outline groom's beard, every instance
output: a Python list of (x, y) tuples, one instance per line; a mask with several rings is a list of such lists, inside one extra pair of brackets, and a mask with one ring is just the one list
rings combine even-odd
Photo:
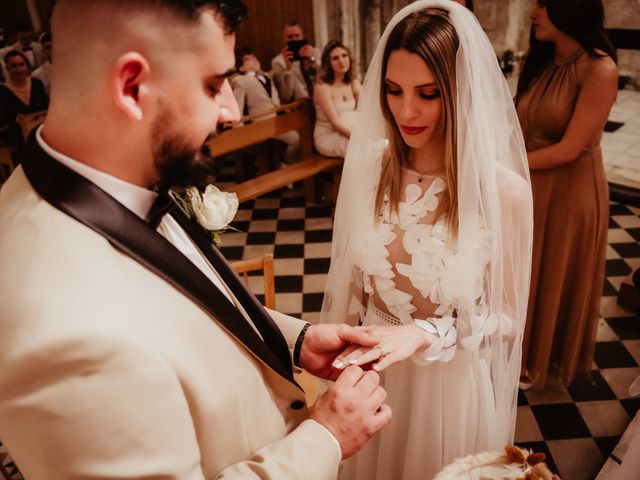
[(174, 130), (171, 112), (165, 107), (154, 123), (152, 142), (154, 161), (159, 177), (159, 185), (166, 187), (183, 187), (194, 186), (201, 188), (213, 182), (214, 176), (214, 160), (204, 150), (207, 146), (193, 147), (188, 145), (185, 136), (178, 133)]

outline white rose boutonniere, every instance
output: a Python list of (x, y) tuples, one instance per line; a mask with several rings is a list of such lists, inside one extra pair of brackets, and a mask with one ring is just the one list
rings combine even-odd
[(229, 225), (233, 219), (237, 212), (239, 202), (236, 194), (221, 191), (216, 186), (209, 184), (202, 195), (196, 187), (190, 187), (186, 189), (185, 197), (179, 197), (180, 202), (183, 206), (197, 221), (203, 228), (211, 232), (212, 240), (215, 244), (220, 244), (222, 240), (220, 234), (225, 231), (230, 230), (239, 231)]

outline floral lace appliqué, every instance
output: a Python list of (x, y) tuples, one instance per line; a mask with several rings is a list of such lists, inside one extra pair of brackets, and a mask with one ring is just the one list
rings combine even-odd
[[(393, 231), (397, 227), (404, 232), (403, 243), (405, 250), (412, 254), (411, 247), (407, 248), (406, 241), (418, 246), (418, 237), (429, 233), (433, 226), (419, 224), (420, 220), (429, 212), (433, 212), (438, 206), (437, 194), (445, 190), (446, 186), (444, 181), (440, 178), (436, 178), (423, 195), (422, 188), (414, 184), (408, 185), (405, 192), (406, 200), (399, 203), (398, 214), (392, 213), (388, 196), (385, 197), (380, 220), (366, 240), (359, 263), (363, 271), (363, 280), (365, 292), (372, 296), (376, 292), (386, 306), (388, 311), (402, 321), (406, 323), (413, 321), (411, 314), (418, 309), (412, 304), (413, 296), (396, 288), (396, 284), (394, 280), (396, 273), (389, 259), (389, 252), (387, 248), (396, 238), (398, 234)], [(437, 232), (442, 236), (435, 242), (446, 246), (446, 230), (443, 224), (438, 224)], [(432, 282), (436, 275), (427, 265), (422, 271), (428, 278), (425, 282)], [(408, 232), (412, 232), (409, 238), (406, 237)], [(401, 273), (396, 263), (396, 269)], [(440, 265), (438, 271), (443, 270)]]
[[(448, 231), (445, 221), (441, 219), (432, 224), (420, 223), (427, 214), (436, 210), (439, 203), (437, 195), (447, 189), (443, 179), (437, 177), (424, 193), (419, 185), (413, 184), (406, 186), (405, 201), (398, 204), (398, 214), (392, 214), (389, 199), (386, 195), (380, 220), (366, 240), (359, 262), (363, 272), (364, 291), (371, 296), (377, 294), (390, 313), (405, 323), (415, 322), (421, 328), (437, 337), (433, 344), (420, 355), (419, 363), (430, 363), (434, 361), (447, 361), (454, 357), (458, 341), (464, 349), (477, 348), (485, 335), (490, 334), (506, 320), (486, 312), (470, 317), (460, 333), (456, 327), (456, 309), (459, 304), (460, 272), (469, 271), (469, 261), (475, 263), (474, 268), (483, 270), (487, 260), (486, 245), (482, 241), (473, 251), (462, 254), (453, 250), (448, 243)], [(412, 315), (417, 309), (412, 295), (395, 287), (396, 272), (408, 279), (421, 296), (437, 306), (433, 316), (425, 319), (415, 319)], [(402, 234), (402, 247), (411, 257), (411, 262), (391, 264), (388, 247), (398, 236)], [(482, 275), (472, 287), (474, 298), (481, 299), (483, 291)]]

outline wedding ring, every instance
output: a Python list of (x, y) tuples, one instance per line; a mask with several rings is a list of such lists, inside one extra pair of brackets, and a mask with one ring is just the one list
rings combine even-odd
[(385, 356), (386, 354), (382, 346), (380, 344), (375, 347), (379, 350), (380, 353), (378, 357), (379, 358), (381, 358)]

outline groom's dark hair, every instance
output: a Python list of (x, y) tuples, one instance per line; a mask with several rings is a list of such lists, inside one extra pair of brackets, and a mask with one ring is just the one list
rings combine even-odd
[(151, 9), (158, 8), (167, 7), (173, 10), (185, 19), (194, 21), (198, 20), (201, 14), (208, 9), (213, 10), (217, 18), (223, 26), (227, 34), (233, 33), (242, 22), (247, 18), (248, 10), (241, 0), (58, 0), (57, 4), (68, 2), (73, 3), (90, 1), (95, 3), (100, 2), (128, 7), (134, 9), (134, 7), (142, 7)]

